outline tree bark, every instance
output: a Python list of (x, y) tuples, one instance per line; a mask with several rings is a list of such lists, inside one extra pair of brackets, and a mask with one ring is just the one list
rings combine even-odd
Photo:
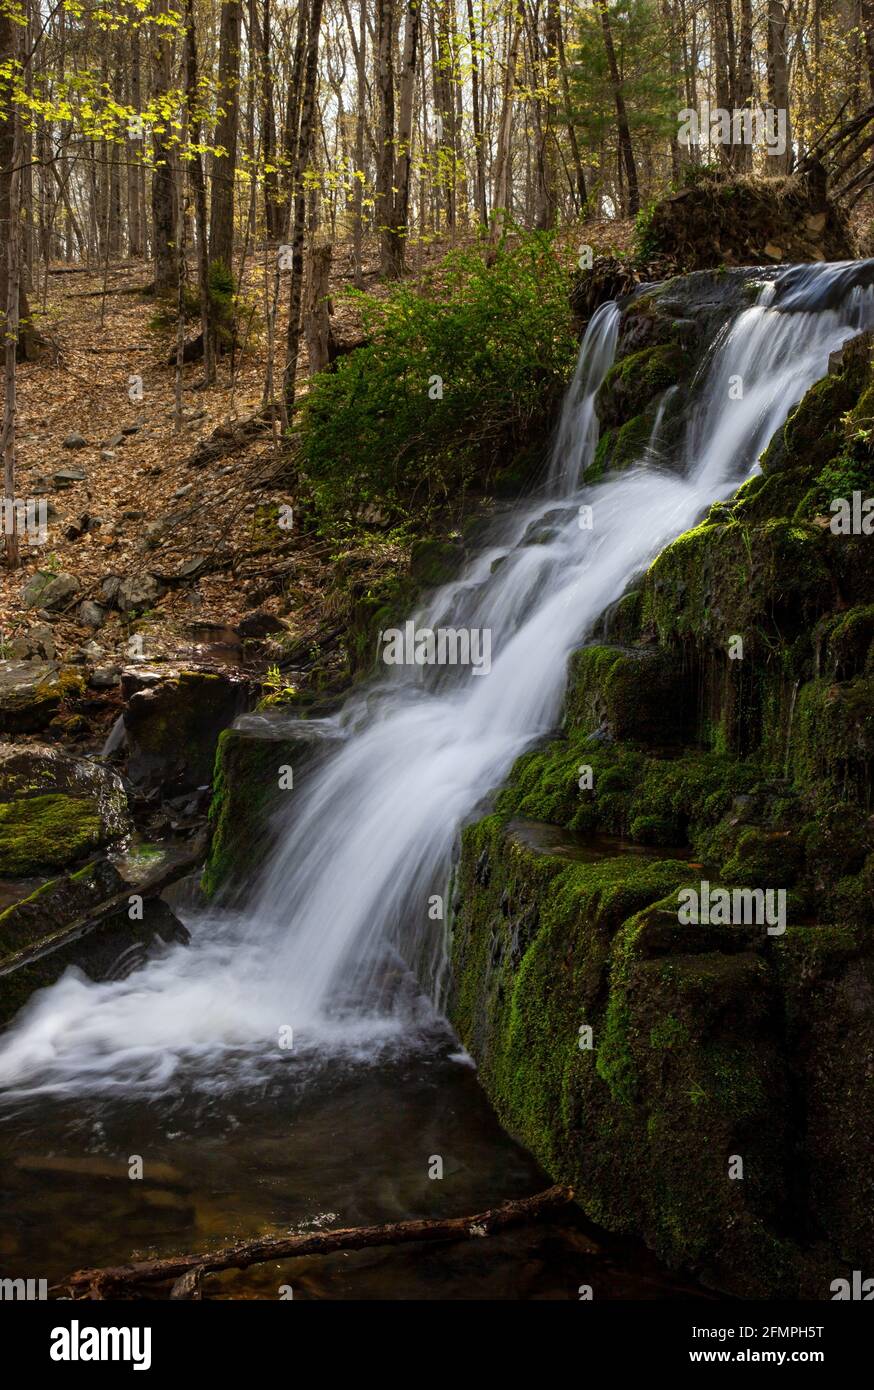
[[(10, 302), (10, 290), (8, 253), (15, 233), (20, 237), (20, 166), (22, 162), (23, 142), (19, 136), (19, 149), (16, 153), (16, 132), (20, 127), (16, 104), (12, 101), (13, 82), (4, 82), (1, 89), (0, 124), (0, 326), (5, 344), (7, 337), (6, 325)], [(27, 289), (19, 268), (15, 290), (16, 312), (13, 337), (18, 359), (31, 360), (36, 357), (42, 340), (32, 321)], [(13, 62), (20, 56), (20, 26), (14, 23), (6, 11), (0, 7), (0, 66)], [(13, 208), (13, 193), (18, 201)]]
[(398, 274), (396, 245), (392, 230), (394, 210), (395, 124), (393, 52), (393, 29), (394, 7), (393, 0), (377, 0), (377, 69), (376, 73), (378, 105), (376, 192), (377, 219), (380, 247), (380, 266), (382, 274), (395, 278)]
[(775, 174), (789, 173), (792, 166), (792, 141), (789, 100), (788, 29), (785, 9), (782, 0), (768, 0), (767, 19), (767, 68), (769, 101), (776, 113), (785, 112), (786, 132), (786, 151), (781, 155), (767, 155), (768, 171)]
[(214, 155), (211, 174), (211, 197), (209, 240), (209, 255), (211, 263), (218, 263), (231, 273), (233, 269), (234, 212), (234, 193), (239, 115), (240, 42), (242, 11), (240, 0), (224, 0), (221, 15), (218, 91), (219, 113), (215, 134), (215, 143), (224, 153)]
[(624, 97), (609, 17), (607, 0), (595, 0), (595, 7), (599, 13), (611, 83), (616, 107), (620, 162), (623, 167), (627, 183), (626, 210), (628, 215), (635, 216), (639, 210), (640, 204), (637, 172)]
[[(169, 129), (166, 122), (157, 122), (153, 128), (154, 167), (152, 177), (152, 198), (153, 244), (155, 267), (155, 291), (159, 296), (173, 293), (176, 283), (176, 260), (174, 252), (176, 229), (175, 202), (175, 181), (173, 175), (173, 157)], [(172, 80), (173, 29), (156, 25), (153, 32), (152, 53), (153, 91), (156, 97), (161, 97), (170, 91)], [(169, 11), (169, 0), (152, 0), (155, 16), (166, 15)]]
[(400, 278), (405, 268), (405, 251), (409, 228), (409, 201), (413, 132), (413, 113), (421, 16), (421, 0), (407, 0), (404, 37), (404, 49), (400, 79), (400, 94), (396, 154), (390, 232), (391, 254), (388, 272), (393, 278)]
[(491, 247), (496, 246), (503, 234), (506, 219), (512, 212), (512, 148), (513, 103), (516, 84), (516, 70), (520, 40), (524, 23), (523, 0), (518, 0), (518, 10), (511, 11), (508, 20), (510, 28), (507, 61), (504, 78), (502, 104), (497, 142), (493, 207), (493, 218), (490, 236)]
[[(189, 161), (190, 174), (195, 203), (196, 247), (205, 377), (208, 386), (215, 380), (215, 350), (211, 321), (209, 287), (209, 262), (206, 187), (202, 156), (195, 148)], [(197, 109), (199, 76), (194, 7), (194, 0), (186, 0), (185, 17), (186, 45), (185, 74), (189, 145), (198, 146), (201, 140), (201, 124)]]
[(312, 247), (309, 257), (303, 305), (303, 325), (311, 375), (326, 369), (333, 355), (333, 346), (328, 295), (332, 253), (332, 246), (327, 243)]
[(297, 357), (299, 349), (306, 205), (303, 177), (304, 171), (310, 160), (315, 119), (318, 53), (323, 4), (323, 0), (311, 0), (308, 23), (305, 71), (293, 185), (293, 219), (291, 268), (286, 360), (283, 387), (286, 412), (290, 421), (296, 394)]

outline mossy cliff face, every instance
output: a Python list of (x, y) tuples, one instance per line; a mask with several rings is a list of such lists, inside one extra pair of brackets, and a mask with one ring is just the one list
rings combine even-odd
[[(462, 906), (454, 922), (452, 1018), (503, 1123), (529, 1147), (552, 1176), (573, 1185), (577, 1199), (591, 1217), (611, 1230), (640, 1233), (664, 1259), (693, 1268), (715, 1285), (751, 1297), (791, 1292), (797, 1278), (793, 1249), (779, 1234), (788, 1196), (787, 1078), (780, 1051), (780, 1005), (764, 955), (763, 934), (754, 928), (678, 927), (676, 890), (694, 877), (687, 863), (671, 859), (646, 861), (630, 854), (578, 866), (525, 849), (495, 816), (465, 833), (459, 883)], [(729, 1177), (738, 1156), (743, 1161), (743, 1179)]]
[[(874, 412), (870, 339), (852, 341), (791, 415), (762, 458), (762, 471), (662, 553), (634, 589), (602, 617), (590, 643), (571, 658), (563, 734), (520, 758), (488, 819), (466, 829), (455, 897), (452, 1018), (505, 1125), (531, 1147), (552, 1176), (571, 1182), (587, 1214), (611, 1229), (638, 1232), (669, 1262), (691, 1268), (711, 1285), (745, 1296), (830, 1298), (830, 1280), (874, 1263), (874, 1184), (868, 1157), (874, 1144), (874, 717), (874, 537), (833, 532), (831, 500), (874, 492), (870, 423)], [(613, 436), (654, 406), (633, 390), (629, 363), (643, 350), (669, 341), (682, 295), (665, 291), (633, 300), (623, 320), (610, 417)], [(786, 930), (770, 935), (765, 925), (686, 925), (679, 919), (680, 891), (706, 880), (715, 888), (785, 890)], [(513, 827), (518, 817), (550, 823), (587, 839), (586, 863), (534, 853)], [(579, 1045), (583, 1025), (591, 1028), (591, 1049)]]

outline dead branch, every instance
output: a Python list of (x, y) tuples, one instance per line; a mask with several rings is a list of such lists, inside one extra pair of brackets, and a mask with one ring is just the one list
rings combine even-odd
[(232, 1268), (243, 1269), (254, 1264), (338, 1251), (414, 1242), (452, 1241), (486, 1236), (540, 1216), (573, 1200), (572, 1188), (557, 1185), (533, 1196), (511, 1201), (472, 1216), (430, 1220), (411, 1220), (374, 1226), (310, 1232), (281, 1237), (244, 1241), (204, 1254), (191, 1254), (112, 1267), (77, 1270), (52, 1288), (51, 1293), (81, 1299), (99, 1299), (134, 1296), (138, 1285), (173, 1281), (172, 1298), (198, 1298), (203, 1274)]

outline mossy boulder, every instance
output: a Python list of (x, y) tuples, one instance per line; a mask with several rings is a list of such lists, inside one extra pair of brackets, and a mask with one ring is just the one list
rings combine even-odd
[(54, 662), (0, 660), (0, 733), (30, 733), (44, 730), (58, 713), (64, 703), (80, 698), (85, 692), (85, 682), (82, 672), (73, 668), (62, 668)]
[(131, 826), (124, 787), (117, 774), (95, 762), (73, 758), (53, 748), (37, 745), (0, 745), (0, 875), (22, 877), (70, 865), (99, 846), (118, 841), (130, 832)]
[(790, 747), (791, 766), (796, 780), (806, 791), (812, 804), (841, 800), (851, 800), (864, 806), (871, 805), (874, 762), (874, 677), (860, 676), (848, 681), (837, 682), (824, 678), (807, 682), (799, 691)]
[(689, 272), (712, 266), (750, 266), (852, 258), (855, 253), (847, 214), (828, 198), (814, 176), (786, 177), (739, 176), (703, 167), (689, 170), (690, 185), (656, 203), (638, 223), (638, 252), (644, 260), (681, 272)]
[(109, 859), (97, 858), (75, 871), (52, 878), (33, 892), (0, 913), (0, 959), (5, 959), (20, 951), (33, 946), (76, 919), (90, 915), (108, 898), (122, 891), (125, 883), (117, 867)]
[(460, 541), (423, 538), (413, 542), (410, 552), (410, 573), (415, 580), (427, 587), (434, 587), (447, 582), (457, 575), (463, 563), (464, 549)]
[(596, 482), (608, 472), (619, 472), (644, 459), (656, 416), (654, 411), (648, 410), (633, 417), (621, 425), (603, 429), (600, 434), (594, 457), (584, 474), (583, 481), (587, 483)]
[(154, 940), (185, 946), (190, 935), (165, 901), (156, 896), (144, 897), (142, 917), (132, 920), (127, 903), (108, 907), (100, 893), (113, 887), (97, 864), (80, 873), (82, 887), (73, 886), (68, 878), (52, 881), (31, 898), (0, 915), (0, 1028), (6, 1024), (26, 1005), (35, 992), (54, 984), (72, 966), (96, 981), (123, 979), (146, 963)]
[(640, 415), (654, 398), (679, 381), (688, 373), (691, 364), (688, 355), (683, 348), (673, 342), (648, 346), (621, 358), (609, 370), (597, 395), (596, 408), (601, 427), (610, 428), (620, 425)]
[(683, 738), (689, 720), (682, 673), (670, 654), (655, 647), (620, 647), (593, 645), (577, 650), (570, 660), (565, 710), (566, 724), (590, 734), (600, 729), (613, 739), (639, 740), (653, 745), (673, 743)]

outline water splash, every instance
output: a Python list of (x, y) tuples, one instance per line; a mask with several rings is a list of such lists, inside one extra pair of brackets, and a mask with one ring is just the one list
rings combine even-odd
[[(413, 961), (439, 1007), (445, 960), (442, 926), (429, 912), (429, 900), (444, 894), (457, 826), (473, 815), (519, 753), (554, 727), (560, 712), (568, 655), (666, 543), (696, 522), (710, 502), (729, 496), (756, 466), (758, 455), (807, 387), (826, 373), (829, 355), (860, 328), (874, 324), (872, 294), (838, 266), (795, 277), (791, 314), (772, 306), (773, 285), (726, 330), (704, 370), (696, 405), (669, 472), (658, 465), (665, 443), (655, 437), (639, 464), (589, 489), (579, 485), (597, 443), (595, 396), (615, 353), (620, 314), (614, 304), (601, 308), (589, 326), (559, 424), (544, 497), (518, 505), (455, 582), (439, 589), (415, 618), (417, 628), (489, 628), (493, 657), (490, 675), (477, 679), (465, 667), (396, 667), (362, 693), (354, 693), (328, 730), (337, 745), (310, 779), (297, 777), (279, 843), (245, 915), (214, 913), (189, 923), (195, 940), (189, 949), (165, 949), (146, 968), (124, 981), (92, 985), (75, 970), (35, 998), (2, 1040), (0, 1083), (18, 1093), (170, 1087), (181, 1069), (218, 1088), (239, 1083), (284, 1060), (276, 1044), (279, 1028), (293, 1027), (296, 1048), (350, 1049), (357, 1055), (408, 1043), (434, 1019), (400, 960)], [(841, 279), (843, 296), (836, 308), (824, 294), (830, 275)], [(812, 283), (816, 304), (806, 309), (797, 297)], [(585, 527), (585, 507), (593, 508), (592, 529)]]

